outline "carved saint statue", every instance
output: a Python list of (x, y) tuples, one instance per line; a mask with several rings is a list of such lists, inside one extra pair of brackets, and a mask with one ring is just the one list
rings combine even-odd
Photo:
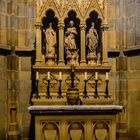
[(47, 28), (45, 32), (46, 40), (46, 56), (54, 56), (55, 55), (55, 51), (56, 39), (56, 34), (52, 27), (52, 23), (49, 23), (49, 28)]
[(72, 21), (70, 21), (69, 26), (66, 31), (65, 36), (65, 46), (66, 54), (67, 64), (74, 65), (78, 65), (78, 59), (79, 57), (78, 52), (79, 50), (77, 48), (75, 38), (77, 34), (76, 28), (74, 26), (74, 22)]
[(76, 46), (75, 37), (77, 34), (76, 28), (74, 26), (74, 22), (72, 21), (70, 21), (69, 25), (71, 26), (67, 28), (65, 35), (65, 39), (66, 49), (68, 50), (72, 49), (76, 49)]
[(96, 49), (98, 45), (98, 35), (96, 29), (94, 28), (94, 24), (92, 21), (91, 26), (87, 33), (86, 38), (86, 45), (88, 46), (89, 50), (91, 53), (95, 53), (96, 51)]

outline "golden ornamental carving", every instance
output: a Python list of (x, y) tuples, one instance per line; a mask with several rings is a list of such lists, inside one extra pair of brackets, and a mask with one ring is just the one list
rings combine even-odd
[(45, 15), (46, 10), (50, 9), (50, 8), (55, 11), (55, 14), (59, 14), (57, 16), (62, 18), (66, 16), (68, 11), (71, 10), (75, 10), (78, 16), (82, 18), (86, 18), (86, 16), (88, 16), (91, 11), (95, 10), (99, 15), (99, 16), (103, 18), (104, 16), (103, 12), (105, 8), (107, 3), (106, 0), (38, 0), (36, 1), (37, 11), (37, 17), (42, 17), (44, 13)]
[(75, 2), (77, 5), (80, 12), (83, 18), (84, 17), (85, 17), (86, 14), (92, 1), (93, 0), (85, 0), (87, 1), (83, 0), (75, 0)]
[(65, 12), (68, 5), (68, 0), (56, 0), (58, 1), (54, 1), (56, 8), (60, 16), (61, 18)]
[(98, 0), (99, 5), (101, 9), (104, 9), (105, 8), (105, 4), (106, 0)]

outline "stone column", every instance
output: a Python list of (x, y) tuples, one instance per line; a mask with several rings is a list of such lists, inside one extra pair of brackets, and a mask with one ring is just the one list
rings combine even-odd
[(86, 43), (85, 37), (86, 31), (85, 33), (86, 27), (85, 23), (81, 23), (80, 26), (80, 39), (81, 49), (81, 53), (80, 51), (81, 55), (81, 58), (80, 65), (85, 65), (86, 64), (86, 60), (85, 56), (86, 54), (85, 49), (86, 51), (85, 47), (86, 47), (85, 41)]
[(108, 0), (105, 0), (104, 3), (103, 8), (104, 6), (104, 21), (103, 21), (106, 25), (108, 22)]
[(101, 29), (102, 27), (102, 42), (103, 48), (102, 46), (103, 60), (102, 61), (103, 65), (107, 65), (108, 63), (108, 31), (107, 33), (108, 28), (108, 24), (102, 24)]
[(128, 80), (127, 76), (128, 78), (127, 71), (128, 73), (128, 69), (127, 65), (128, 67), (127, 57), (122, 53), (124, 52), (120, 52), (120, 55), (117, 57), (116, 62), (116, 71), (117, 77), (116, 79), (117, 83), (117, 87), (118, 87), (116, 91), (116, 99), (119, 105), (121, 105), (126, 109), (124, 110), (119, 114), (118, 119), (117, 126), (118, 124), (117, 130), (118, 134), (117, 135), (119, 139), (123, 139), (123, 135), (124, 136), (126, 135), (128, 122), (127, 123), (128, 115), (128, 87)]
[(37, 65), (41, 63), (42, 61), (42, 52), (41, 54), (42, 46), (42, 27), (41, 22), (36, 22), (35, 26), (36, 28), (36, 63)]
[(105, 0), (104, 3), (103, 7), (104, 5), (104, 18), (103, 22), (101, 26), (102, 32), (102, 43), (103, 47), (102, 51), (103, 59), (102, 61), (103, 65), (108, 65), (108, 32), (107, 31), (109, 27), (108, 24), (108, 13), (107, 15), (108, 8), (108, 4), (107, 0)]
[(7, 75), (8, 79), (7, 80), (7, 108), (8, 106), (7, 110), (8, 112), (7, 116), (8, 130), (8, 140), (18, 140), (20, 135), (19, 124), (19, 116), (18, 118), (19, 114), (19, 57), (14, 54), (14, 49), (12, 53), (12, 54), (7, 56)]
[(59, 65), (64, 65), (64, 23), (63, 22), (59, 22), (58, 26), (59, 32), (59, 62), (58, 60)]

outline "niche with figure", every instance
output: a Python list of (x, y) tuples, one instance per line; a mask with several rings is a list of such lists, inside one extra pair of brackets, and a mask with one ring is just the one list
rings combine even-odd
[(102, 36), (101, 31), (101, 19), (98, 18), (98, 13), (94, 11), (93, 11), (89, 14), (89, 18), (86, 21), (86, 27), (87, 25), (86, 32), (86, 55), (87, 63), (90, 65), (96, 65), (96, 64), (100, 65), (101, 63), (101, 57), (102, 53), (101, 52), (102, 48), (100, 47), (102, 47), (101, 40)]
[(42, 39), (42, 47), (43, 45), (42, 52), (43, 53), (45, 60), (45, 62), (50, 65), (56, 64), (58, 59), (58, 32), (58, 19), (55, 15), (55, 14), (53, 10), (50, 9), (46, 11), (46, 14), (44, 18), (43, 16), (42, 22), (43, 26)]
[(78, 122), (72, 122), (74, 123), (70, 123), (68, 131), (68, 140), (85, 140), (84, 135), (84, 128), (82, 124)]
[(79, 27), (80, 21), (76, 16), (76, 12), (72, 10), (68, 12), (68, 16), (65, 20), (64, 23), (65, 21), (65, 31), (64, 29), (65, 33), (64, 40), (65, 53), (64, 57), (65, 55), (65, 63), (69, 65), (77, 65), (79, 64), (80, 46), (80, 31)]
[(43, 128), (42, 129), (43, 133), (43, 137), (44, 139), (42, 140), (60, 140), (59, 137), (59, 129), (57, 123), (49, 122), (44, 124), (43, 123)]
[(109, 127), (107, 123), (105, 122), (99, 122), (95, 123), (93, 130), (93, 140), (109, 140)]

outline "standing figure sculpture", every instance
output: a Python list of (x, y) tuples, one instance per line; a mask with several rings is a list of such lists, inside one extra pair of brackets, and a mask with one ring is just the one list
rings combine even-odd
[(97, 58), (96, 54), (96, 50), (98, 46), (98, 39), (99, 41), (98, 36), (97, 31), (96, 31), (94, 23), (92, 21), (91, 26), (87, 33), (86, 38), (86, 46), (87, 46), (89, 50), (88, 55), (88, 59), (90, 63), (95, 64), (95, 62)]
[(77, 33), (76, 28), (74, 26), (74, 22), (72, 21), (70, 21), (69, 26), (66, 31), (65, 36), (65, 48), (66, 54), (67, 64), (73, 65), (77, 65), (78, 63), (78, 57), (79, 59), (78, 50), (76, 45), (76, 41), (75, 41)]
[(52, 23), (49, 23), (49, 28), (47, 28), (45, 32), (46, 38), (46, 56), (49, 55), (47, 56), (51, 56), (55, 55), (55, 51), (56, 39), (56, 34), (52, 27)]
[(69, 25), (71, 26), (67, 28), (65, 35), (65, 42), (67, 49), (76, 49), (76, 46), (75, 37), (77, 34), (76, 28), (74, 26), (74, 22), (72, 21), (70, 21)]
[(56, 57), (55, 54), (56, 56), (55, 51), (55, 47), (57, 42), (56, 39), (56, 34), (52, 27), (52, 23), (49, 23), (49, 28), (46, 29), (45, 34), (45, 44), (46, 44), (45, 48), (46, 46), (45, 51), (45, 56), (49, 64), (50, 62), (53, 63), (54, 63)]
[(88, 31), (86, 38), (87, 42), (86, 40), (86, 44), (88, 47), (90, 52), (95, 52), (98, 45), (98, 35), (96, 29), (94, 27), (94, 23), (92, 22), (90, 29)]

